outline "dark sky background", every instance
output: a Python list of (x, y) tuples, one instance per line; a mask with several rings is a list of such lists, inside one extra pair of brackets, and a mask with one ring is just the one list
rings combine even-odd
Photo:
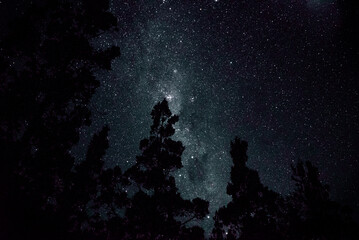
[[(210, 227), (215, 210), (229, 201), (226, 189), (232, 162), (229, 153), (229, 143), (236, 135), (249, 142), (249, 166), (258, 171), (262, 182), (270, 188), (284, 195), (288, 194), (293, 188), (290, 165), (299, 159), (312, 161), (320, 169), (322, 181), (330, 185), (333, 198), (351, 206), (358, 216), (359, 202), (358, 192), (359, 158), (358, 73), (358, 50), (352, 30), (359, 25), (348, 15), (351, 10), (333, 0), (256, 0), (240, 1), (216, 0), (180, 1), (168, 0), (156, 1), (112, 0), (111, 10), (119, 19), (119, 32), (100, 36), (93, 43), (101, 49), (116, 44), (122, 49), (122, 56), (114, 61), (112, 71), (96, 73), (102, 84), (92, 101), (93, 123), (90, 127), (82, 129), (82, 136), (79, 146), (73, 151), (81, 158), (92, 135), (107, 123), (110, 127), (110, 148), (107, 153), (106, 162), (108, 166), (119, 165), (124, 170), (135, 163), (135, 156), (140, 154), (138, 147), (140, 140), (148, 136), (151, 124), (150, 111), (155, 104), (165, 98), (169, 101), (171, 111), (181, 117), (176, 129), (175, 139), (181, 140), (186, 148), (182, 158), (184, 167), (175, 173), (176, 181), (182, 195), (186, 198), (200, 197), (210, 201), (211, 214), (205, 221), (204, 226)], [(2, 7), (1, 21), (12, 19)], [(10, 7), (21, 13), (21, 6), (14, 3)]]

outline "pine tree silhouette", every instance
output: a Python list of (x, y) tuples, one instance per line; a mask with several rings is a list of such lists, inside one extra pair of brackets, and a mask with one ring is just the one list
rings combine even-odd
[(278, 194), (270, 190), (262, 185), (257, 172), (248, 168), (245, 163), (248, 161), (247, 150), (248, 146), (247, 142), (242, 141), (237, 137), (231, 144), (231, 149), (230, 153), (234, 164), (231, 170), (231, 180), (227, 187), (227, 194), (232, 195), (232, 201), (226, 206), (219, 209), (216, 213), (214, 218), (215, 222), (214, 228), (210, 239), (283, 239), (278, 230), (281, 220), (281, 212), (279, 208), (282, 201)]
[(175, 178), (170, 174), (182, 167), (181, 156), (184, 149), (181, 142), (172, 140), (171, 137), (175, 132), (173, 125), (179, 120), (178, 116), (172, 114), (168, 106), (168, 101), (164, 100), (155, 105), (151, 113), (153, 124), (151, 128), (149, 139), (143, 139), (140, 144), (141, 155), (136, 158), (136, 164), (125, 173), (132, 182), (137, 185), (139, 191), (135, 194), (131, 200), (131, 205), (126, 212), (126, 217), (128, 234), (127, 239), (204, 239), (203, 230), (198, 227), (187, 227), (186, 224), (196, 219), (202, 219), (208, 212), (208, 202), (198, 198), (191, 200), (185, 200), (179, 195), (175, 182)]

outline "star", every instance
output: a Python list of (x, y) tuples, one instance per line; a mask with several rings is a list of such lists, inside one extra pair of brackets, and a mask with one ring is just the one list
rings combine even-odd
[(167, 94), (165, 97), (167, 101), (171, 102), (173, 100), (174, 96), (171, 94)]
[[(358, 161), (358, 150), (354, 149), (356, 136), (355, 128), (358, 116), (353, 105), (358, 98), (353, 82), (355, 70), (348, 74), (342, 69), (350, 69), (350, 57), (352, 52), (345, 51), (340, 39), (333, 38), (339, 31), (340, 16), (333, 0), (283, 5), (273, 1), (267, 1), (259, 6), (252, 1), (245, 3), (215, 0), (206, 7), (190, 1), (184, 3), (162, 0), (166, 7), (155, 6), (145, 0), (141, 8), (123, 9), (121, 4), (113, 3), (120, 11), (115, 11), (121, 18), (123, 32), (120, 38), (116, 35), (104, 38), (98, 46), (108, 46), (108, 42), (114, 41), (122, 47), (122, 56), (113, 62), (113, 71), (98, 76), (101, 84), (92, 102), (95, 109), (105, 109), (108, 114), (104, 116), (93, 111), (93, 126), (82, 133), (83, 142), (102, 125), (110, 123), (110, 146), (106, 158), (124, 168), (129, 167), (137, 153), (139, 141), (145, 137), (151, 123), (149, 114), (155, 103), (166, 97), (172, 112), (179, 115), (179, 121), (176, 125), (174, 138), (183, 143), (185, 150), (182, 155), (183, 169), (174, 176), (182, 181), (176, 184), (185, 198), (192, 199), (199, 195), (210, 201), (210, 215), (229, 201), (226, 189), (232, 164), (228, 145), (236, 135), (248, 141), (249, 163), (258, 172), (263, 183), (270, 188), (284, 194), (291, 192), (290, 180), (291, 164), (299, 158), (314, 161), (324, 177), (340, 197), (359, 200), (354, 193), (358, 187), (349, 183), (356, 181)], [(203, 180), (191, 180), (187, 173), (191, 168), (204, 172)], [(337, 170), (337, 159), (341, 159), (341, 171)], [(153, 9), (156, 14), (150, 13), (148, 9)]]

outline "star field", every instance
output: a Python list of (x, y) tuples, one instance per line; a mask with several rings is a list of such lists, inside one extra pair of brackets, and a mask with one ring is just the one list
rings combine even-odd
[[(333, 197), (345, 203), (350, 203), (354, 208), (359, 206), (357, 177), (358, 173), (358, 93), (355, 87), (357, 71), (350, 61), (351, 50), (346, 48), (341, 35), (340, 11), (334, 1), (275, 1), (230, 1), (220, 0), (187, 2), (166, 0), (160, 1), (121, 1), (113, 0), (111, 10), (119, 19), (119, 31), (115, 34), (103, 35), (93, 43), (100, 48), (106, 48), (114, 43), (121, 48), (122, 56), (114, 61), (112, 71), (96, 73), (102, 84), (92, 101), (93, 123), (90, 128), (83, 129), (81, 144), (86, 146), (90, 135), (106, 123), (110, 126), (110, 146), (106, 158), (107, 166), (120, 165), (124, 170), (135, 162), (135, 156), (139, 154), (138, 145), (141, 139), (148, 136), (151, 122), (149, 113), (154, 105), (165, 97), (168, 101), (172, 112), (181, 116), (176, 128), (175, 138), (181, 141), (186, 148), (182, 157), (184, 167), (175, 173), (177, 185), (185, 198), (200, 197), (210, 201), (211, 217), (219, 207), (230, 201), (226, 191), (231, 164), (229, 153), (229, 143), (236, 135), (249, 142), (249, 166), (257, 170), (263, 183), (270, 188), (283, 194), (288, 194), (293, 187), (290, 183), (291, 165), (299, 159), (312, 161), (319, 168), (323, 182), (330, 184)], [(209, 226), (212, 220), (209, 215), (204, 224)]]

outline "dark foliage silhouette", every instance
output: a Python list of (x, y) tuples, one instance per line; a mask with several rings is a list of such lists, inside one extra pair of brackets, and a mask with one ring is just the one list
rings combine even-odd
[(0, 238), (39, 239), (64, 239), (70, 226), (67, 217), (70, 212), (69, 203), (72, 181), (72, 171), (74, 160), (69, 151), (79, 140), (79, 127), (90, 124), (90, 114), (87, 104), (99, 83), (92, 74), (94, 70), (102, 68), (109, 69), (113, 58), (119, 55), (119, 49), (114, 47), (102, 52), (94, 49), (90, 43), (91, 39), (106, 31), (114, 29), (117, 23), (115, 18), (108, 12), (108, 1), (36, 1), (29, 3), (26, 11), (9, 28), (9, 32), (0, 42), (0, 105), (2, 113), (0, 117), (1, 173), (1, 227)]
[(231, 156), (234, 164), (231, 171), (231, 181), (227, 187), (227, 194), (232, 195), (232, 201), (226, 206), (219, 209), (214, 216), (215, 224), (211, 238), (214, 239), (282, 239), (281, 235), (278, 230), (280, 210), (282, 200), (278, 194), (270, 190), (262, 185), (257, 172), (248, 168), (246, 165), (248, 159), (247, 154), (248, 143), (237, 138), (231, 144)]
[[(208, 213), (209, 202), (198, 198), (187, 200), (182, 198), (176, 185), (174, 172), (182, 167), (181, 157), (185, 148), (181, 142), (171, 139), (175, 132), (174, 126), (179, 120), (179, 116), (171, 114), (166, 98), (154, 106), (151, 115), (153, 121), (149, 137), (140, 142), (141, 155), (137, 156), (135, 165), (123, 173), (119, 167), (105, 168), (104, 157), (109, 146), (108, 135), (109, 127), (105, 126), (93, 136), (88, 148), (85, 160), (76, 164), (71, 149), (78, 143), (80, 128), (91, 124), (91, 113), (87, 106), (99, 83), (94, 76), (95, 70), (111, 70), (111, 60), (121, 55), (118, 47), (110, 47), (105, 50), (95, 50), (90, 41), (108, 31), (116, 31), (117, 20), (107, 11), (109, 0), (65, 1), (61, 0), (45, 1), (38, 0), (29, 2), (25, 12), (7, 28), (7, 33), (0, 41), (0, 206), (0, 239), (90, 239), (112, 239), (204, 239), (204, 230), (197, 225)], [(214, 226), (210, 239), (233, 239), (252, 240), (257, 239), (326, 240), (337, 239), (344, 240), (359, 239), (358, 226), (351, 217), (351, 210), (330, 199), (328, 187), (321, 182), (318, 169), (309, 162), (299, 162), (292, 167), (295, 190), (286, 198), (270, 190), (261, 183), (258, 172), (247, 167), (247, 142), (235, 138), (231, 144), (232, 170), (226, 193), (232, 197), (231, 202), (217, 211), (214, 217)], [(205, 167), (208, 155), (204, 155), (201, 159), (195, 159), (187, 175), (193, 183), (204, 181), (206, 176)], [(347, 39), (355, 30), (347, 24), (355, 17), (349, 3), (339, 0), (341, 8), (346, 14), (346, 30), (343, 34)]]
[(293, 172), (292, 178), (295, 182), (296, 186), (296, 190), (285, 199), (261, 184), (257, 171), (249, 169), (246, 165), (248, 159), (247, 154), (248, 143), (237, 138), (231, 143), (231, 155), (234, 164), (231, 171), (231, 180), (227, 187), (227, 193), (232, 196), (232, 200), (228, 205), (221, 208), (217, 211), (214, 218), (215, 224), (211, 236), (212, 239), (283, 239), (300, 240), (319, 239), (323, 240), (336, 239), (358, 239), (357, 225), (353, 220), (349, 208), (341, 206), (329, 198), (328, 186), (322, 184), (319, 178), (319, 174), (318, 169), (309, 162), (304, 163), (299, 161), (296, 166), (292, 166)]
[(181, 156), (184, 149), (181, 142), (175, 141), (170, 138), (175, 132), (173, 125), (179, 120), (178, 116), (172, 114), (168, 107), (168, 103), (165, 99), (155, 106), (151, 113), (153, 124), (151, 128), (149, 139), (143, 139), (140, 144), (141, 155), (136, 158), (136, 164), (126, 172), (127, 177), (137, 186), (139, 190), (132, 199), (131, 205), (126, 212), (126, 219), (127, 223), (126, 228), (129, 232), (128, 239), (200, 239), (204, 238), (202, 229), (198, 227), (187, 227), (186, 224), (196, 219), (203, 219), (208, 213), (208, 202), (198, 198), (191, 200), (184, 200), (180, 195), (176, 186), (174, 177), (170, 174), (182, 167)]
[(75, 167), (75, 172), (73, 175), (73, 180), (69, 198), (73, 200), (71, 203), (71, 210), (72, 214), (70, 218), (71, 226), (71, 231), (73, 235), (77, 234), (88, 239), (107, 239), (111, 236), (115, 236), (123, 231), (121, 222), (122, 222), (120, 211), (126, 207), (128, 203), (127, 195), (124, 189), (128, 182), (123, 176), (119, 167), (111, 169), (104, 169), (104, 162), (102, 159), (109, 145), (107, 137), (109, 128), (106, 126), (97, 134), (95, 134), (89, 146), (85, 160)]
[(295, 182), (296, 188), (294, 192), (287, 198), (287, 208), (288, 212), (287, 217), (287, 221), (289, 225), (289, 239), (358, 239), (358, 234), (357, 227), (351, 216), (350, 210), (348, 207), (344, 207), (335, 202), (330, 200), (328, 186), (324, 185), (320, 182), (318, 169), (315, 167), (308, 161), (304, 163), (300, 161), (296, 166), (292, 166), (293, 172), (292, 178)]

